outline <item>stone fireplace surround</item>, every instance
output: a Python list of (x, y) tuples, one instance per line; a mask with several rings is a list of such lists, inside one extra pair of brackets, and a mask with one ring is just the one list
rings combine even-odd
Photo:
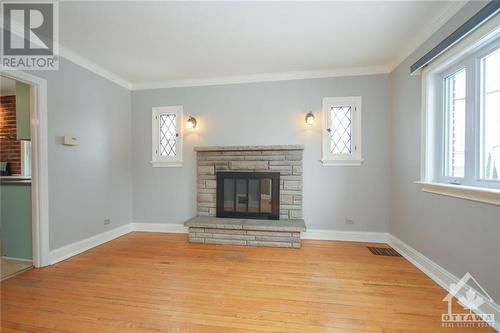
[(284, 146), (242, 146), (202, 147), (194, 147), (197, 154), (197, 205), (198, 216), (216, 216), (216, 171), (231, 171), (280, 172), (280, 219), (302, 219), (302, 158), (303, 146), (297, 145), (286, 145)]
[[(184, 223), (189, 229), (189, 238), (190, 242), (205, 243), (262, 246), (291, 247), (300, 247), (300, 232), (305, 230), (305, 225), (302, 219), (302, 188), (303, 182), (302, 175), (303, 145), (281, 145), (277, 146), (228, 146), (194, 147), (197, 154), (197, 208), (198, 216)], [(256, 220), (216, 218), (216, 171), (265, 172), (280, 172), (280, 220)]]

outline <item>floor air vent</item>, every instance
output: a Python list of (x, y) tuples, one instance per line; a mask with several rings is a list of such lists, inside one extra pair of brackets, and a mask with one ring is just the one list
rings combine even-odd
[(401, 256), (398, 252), (391, 248), (372, 247), (368, 247), (368, 248), (374, 255), (383, 256), (401, 257)]

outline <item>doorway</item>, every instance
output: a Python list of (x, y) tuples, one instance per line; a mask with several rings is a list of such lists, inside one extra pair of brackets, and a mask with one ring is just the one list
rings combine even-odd
[(31, 100), (29, 84), (6, 77), (0, 76), (0, 83), (0, 257), (0, 276), (2, 280), (33, 267), (32, 214), (31, 174), (31, 138), (30, 123), (31, 119), (30, 110)]
[(9, 127), (8, 134), (2, 136), (6, 146), (13, 155), (6, 154), (1, 156), (0, 171), (0, 199), (2, 203), (0, 218), (0, 243), (1, 255), (3, 260), (2, 279), (10, 272), (9, 276), (32, 267), (42, 267), (50, 264), (49, 250), (48, 201), (47, 115), (47, 84), (46, 80), (27, 73), (14, 70), (1, 72), (0, 83), (2, 90), (2, 96), (11, 96), (6, 98), (1, 108), (8, 105), (11, 109), (3, 113), (10, 113), (1, 120), (2, 126)]

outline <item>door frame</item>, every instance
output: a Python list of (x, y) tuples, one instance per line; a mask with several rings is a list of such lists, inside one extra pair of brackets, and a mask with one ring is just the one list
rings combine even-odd
[(47, 115), (47, 82), (46, 80), (24, 72), (15, 70), (3, 71), (1, 75), (30, 85), (30, 126), (31, 142), (32, 184), (31, 188), (32, 192), (32, 234), (33, 256), (33, 265), (38, 268), (50, 265), (49, 254), (50, 250), (49, 243), (49, 212), (48, 177), (48, 148)]

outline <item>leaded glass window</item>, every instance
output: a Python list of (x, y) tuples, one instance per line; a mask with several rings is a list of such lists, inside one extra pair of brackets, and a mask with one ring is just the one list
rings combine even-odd
[(159, 114), (159, 133), (160, 137), (159, 144), (159, 156), (175, 156), (176, 154), (177, 133), (176, 118), (176, 114)]
[(323, 99), (323, 130), (322, 159), (321, 161), (324, 166), (347, 166), (360, 165), (363, 161), (361, 154), (361, 96), (355, 96), (353, 97), (332, 97)]
[(152, 160), (151, 162), (154, 167), (177, 167), (182, 166), (182, 106), (166, 106), (164, 107), (155, 107), (152, 111)]
[(343, 105), (341, 106), (332, 106), (330, 109), (330, 119), (328, 131), (330, 138), (330, 149), (331, 153), (336, 154), (350, 154), (352, 150), (351, 143), (352, 105)]

